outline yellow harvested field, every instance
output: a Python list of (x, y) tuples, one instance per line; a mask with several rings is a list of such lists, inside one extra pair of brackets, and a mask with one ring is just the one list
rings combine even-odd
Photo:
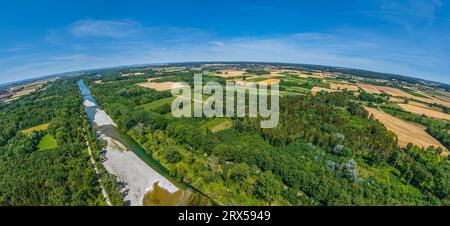
[(245, 72), (246, 71), (242, 71), (226, 70), (218, 70), (217, 73), (214, 73), (211, 75), (226, 78), (230, 78), (244, 76)]
[(437, 119), (441, 119), (450, 120), (450, 115), (445, 113), (429, 109), (416, 106), (408, 104), (399, 104), (400, 107), (406, 111), (410, 112), (417, 115), (425, 115), (429, 117)]
[(299, 74), (298, 77), (303, 78), (308, 78), (308, 75), (306, 74)]
[(366, 84), (359, 84), (359, 87), (362, 89), (366, 92), (370, 94), (380, 94), (381, 92), (377, 87), (377, 86)]
[(275, 83), (279, 83), (281, 81), (278, 79), (270, 79), (266, 80), (258, 82), (258, 84), (266, 85), (270, 85)]
[(301, 78), (318, 78), (323, 79), (324, 77), (325, 76), (321, 73), (313, 73), (311, 74), (299, 73), (298, 77), (299, 76)]
[(417, 145), (417, 146), (426, 148), (430, 146), (439, 147), (446, 151), (446, 155), (448, 155), (448, 151), (440, 142), (435, 139), (424, 130), (421, 126), (402, 120), (378, 110), (373, 108), (365, 107), (367, 111), (383, 124), (385, 125), (388, 130), (394, 132), (398, 138), (398, 142), (401, 147), (406, 147), (410, 143)]
[(409, 105), (412, 105), (418, 107), (425, 108), (429, 109), (430, 107), (428, 105), (421, 103), (413, 101), (409, 101)]
[(359, 88), (357, 86), (353, 85), (338, 83), (331, 83), (330, 81), (329, 85), (330, 83), (330, 88), (336, 90), (345, 90), (353, 92), (355, 92), (359, 91)]
[(100, 80), (96, 80), (95, 82), (96, 84), (100, 84), (104, 81)]
[(322, 91), (324, 91), (328, 93), (338, 92), (340, 90), (326, 89), (328, 88), (318, 87), (313, 87), (311, 91), (312, 95), (318, 95), (316, 94)]
[(392, 96), (399, 97), (403, 97), (411, 99), (414, 99), (414, 96), (403, 91), (399, 89), (390, 87), (382, 86), (376, 86), (377, 89), (386, 93)]
[(183, 87), (183, 84), (178, 82), (165, 82), (161, 83), (149, 82), (144, 82), (146, 83), (142, 83), (136, 84), (141, 87), (153, 89), (159, 91), (165, 91), (170, 90), (175, 88), (179, 88)]
[(35, 131), (43, 131), (48, 129), (49, 125), (49, 123), (45, 123), (47, 124), (43, 124), (33, 127), (23, 130), (21, 132), (26, 135), (30, 135)]

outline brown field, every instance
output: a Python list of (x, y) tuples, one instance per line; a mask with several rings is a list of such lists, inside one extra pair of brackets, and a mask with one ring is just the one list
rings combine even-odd
[(420, 147), (424, 147), (425, 148), (431, 146), (439, 147), (446, 151), (446, 155), (448, 154), (447, 149), (438, 141), (429, 135), (421, 126), (408, 122), (402, 120), (378, 110), (373, 108), (365, 107), (366, 110), (378, 120), (385, 125), (388, 130), (394, 132), (398, 137), (398, 142), (401, 147), (406, 147), (410, 143), (414, 144)]
[(312, 95), (318, 95), (316, 94), (322, 91), (324, 91), (328, 93), (339, 92), (339, 90), (327, 89), (328, 88), (317, 87), (313, 87), (311, 91)]
[(336, 90), (347, 90), (352, 92), (356, 92), (360, 90), (359, 89), (357, 86), (353, 85), (338, 83), (334, 83), (330, 82), (329, 85), (330, 83), (330, 88)]
[(43, 124), (33, 127), (23, 130), (21, 132), (26, 135), (30, 135), (35, 131), (43, 131), (48, 129), (49, 125), (49, 123), (45, 123), (47, 124)]
[(429, 109), (416, 106), (408, 104), (399, 104), (400, 107), (406, 111), (410, 112), (417, 115), (425, 115), (429, 117), (437, 119), (441, 119), (450, 120), (450, 115), (445, 113)]
[(427, 105), (419, 102), (413, 101), (409, 101), (409, 105), (413, 105), (414, 106), (424, 108), (429, 109), (431, 108)]
[(381, 94), (381, 92), (377, 87), (377, 86), (366, 84), (361, 84), (363, 83), (359, 84), (359, 87), (362, 89), (366, 92), (370, 94)]
[(158, 91), (163, 91), (170, 90), (173, 88), (179, 88), (183, 87), (183, 84), (178, 82), (165, 82), (161, 83), (149, 82), (144, 82), (146, 83), (141, 83), (137, 84), (138, 86), (146, 88), (154, 89)]
[(390, 87), (382, 86), (376, 86), (377, 89), (386, 93), (392, 96), (397, 97), (402, 97), (410, 99), (414, 99), (416, 97), (403, 91), (399, 89)]

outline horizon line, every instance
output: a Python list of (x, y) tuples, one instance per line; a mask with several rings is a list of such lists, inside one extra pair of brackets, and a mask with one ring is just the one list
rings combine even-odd
[(344, 66), (327, 65), (317, 64), (300, 63), (284, 62), (277, 62), (247, 61), (182, 61), (178, 62), (173, 62), (153, 63), (131, 64), (119, 65), (100, 67), (92, 68), (61, 72), (50, 74), (42, 75), (38, 75), (35, 77), (7, 82), (0, 83), (0, 87), (8, 86), (13, 84), (18, 83), (34, 80), (38, 80), (43, 79), (47, 77), (58, 76), (68, 76), (64, 74), (85, 72), (99, 70), (110, 69), (124, 67), (154, 66), (162, 65), (179, 64), (188, 64), (211, 63), (243, 63), (266, 64), (281, 64), (296, 65), (309, 66), (330, 67), (339, 69), (345, 69), (358, 70), (367, 72), (385, 74), (415, 79), (421, 80), (427, 82), (437, 83), (450, 86), (450, 83), (443, 82), (430, 80), (407, 75), (400, 74), (388, 72), (375, 71), (366, 69), (346, 67)]

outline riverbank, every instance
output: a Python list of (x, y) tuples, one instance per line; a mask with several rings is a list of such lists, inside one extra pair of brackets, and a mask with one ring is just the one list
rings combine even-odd
[(124, 183), (124, 202), (132, 206), (153, 205), (161, 205), (165, 206), (174, 205), (206, 205), (210, 203), (209, 199), (200, 193), (186, 185), (181, 183), (177, 183), (176, 179), (170, 177), (169, 173), (153, 159), (145, 153), (145, 150), (131, 137), (127, 134), (121, 131), (113, 120), (104, 110), (100, 109), (96, 101), (90, 94), (88, 87), (80, 79), (79, 84), (80, 89), (83, 94), (83, 102), (89, 119), (96, 129), (98, 138), (106, 141), (106, 147), (104, 150), (104, 159), (103, 164), (106, 170), (111, 174), (115, 175), (119, 181)]
[(142, 206), (145, 194), (153, 190), (154, 184), (157, 183), (158, 185), (171, 193), (176, 193), (179, 189), (164, 177), (160, 175), (137, 156), (132, 151), (128, 151), (123, 145), (109, 137), (102, 135), (101, 138), (107, 142), (105, 157), (106, 159), (103, 163), (107, 171), (117, 176), (121, 181), (125, 182), (127, 191), (125, 197), (125, 201), (129, 203), (132, 206)]

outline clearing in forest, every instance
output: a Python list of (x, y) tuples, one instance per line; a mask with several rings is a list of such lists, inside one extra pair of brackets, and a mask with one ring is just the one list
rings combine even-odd
[(56, 139), (51, 135), (49, 134), (47, 134), (43, 137), (42, 137), (38, 145), (39, 150), (43, 151), (53, 149), (58, 147)]
[(445, 113), (429, 109), (412, 105), (410, 104), (399, 104), (400, 107), (406, 111), (410, 112), (417, 115), (425, 115), (429, 117), (437, 119), (441, 119), (450, 120), (450, 115)]
[(200, 128), (209, 129), (211, 132), (216, 133), (226, 129), (230, 128), (233, 126), (233, 122), (231, 119), (225, 118), (213, 118), (215, 119), (210, 119), (205, 122)]
[(49, 125), (49, 123), (44, 123), (46, 124), (43, 124), (29, 128), (21, 131), (24, 134), (29, 136), (30, 135), (35, 131), (39, 132), (40, 131), (44, 131), (48, 129)]
[(394, 132), (398, 137), (398, 142), (401, 147), (406, 147), (410, 143), (414, 144), (420, 147), (426, 148), (430, 146), (440, 147), (444, 150), (447, 150), (440, 142), (435, 139), (424, 130), (421, 126), (402, 120), (373, 108), (365, 107), (367, 111), (383, 124), (385, 125), (388, 130)]

